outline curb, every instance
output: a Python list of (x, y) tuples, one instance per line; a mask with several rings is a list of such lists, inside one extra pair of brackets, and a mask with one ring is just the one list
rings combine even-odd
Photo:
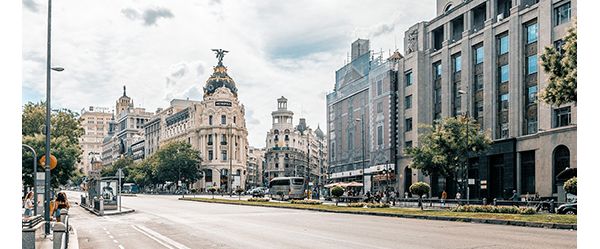
[(135, 212), (135, 209), (130, 209), (125, 211), (113, 213), (106, 213), (103, 215), (101, 215), (97, 212), (91, 208), (86, 206), (80, 205), (79, 206), (94, 214), (98, 216), (107, 216), (120, 215)]
[(298, 207), (252, 205), (251, 203), (246, 204), (236, 203), (229, 203), (214, 201), (197, 200), (178, 198), (178, 200), (220, 204), (261, 207), (274, 208), (280, 208), (313, 211), (332, 213), (366, 215), (405, 218), (447, 221), (461, 222), (478, 223), (487, 224), (506, 225), (528, 227), (571, 230), (577, 230), (577, 225), (554, 223), (533, 222), (521, 221), (490, 219), (476, 218), (460, 217), (432, 216), (408, 214), (397, 214), (389, 213), (367, 212), (345, 211), (324, 210)]

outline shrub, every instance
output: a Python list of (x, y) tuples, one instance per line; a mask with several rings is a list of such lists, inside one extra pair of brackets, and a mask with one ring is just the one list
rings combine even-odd
[(314, 205), (318, 205), (322, 204), (322, 202), (317, 200), (292, 200), (291, 203), (294, 204), (303, 204)]
[(568, 180), (564, 183), (564, 190), (568, 193), (575, 195), (577, 195), (577, 177), (574, 177)]
[(368, 203), (367, 206), (369, 208), (388, 208), (391, 206), (387, 203)]
[(364, 202), (357, 202), (355, 203), (349, 203), (348, 202), (347, 207), (357, 207), (361, 208), (366, 206), (368, 204)]
[(339, 197), (343, 195), (344, 191), (344, 189), (343, 188), (339, 186), (336, 186), (331, 189), (331, 193), (335, 198), (336, 196), (336, 207), (339, 201)]
[(252, 202), (268, 202), (271, 200), (268, 198), (253, 198), (255, 197), (247, 199), (247, 201)]
[(519, 214), (524, 214), (528, 215), (536, 213), (535, 209), (531, 208), (527, 208), (523, 207), (521, 208), (513, 206), (491, 206), (469, 205), (462, 205), (464, 206), (459, 206), (451, 209), (452, 212), (469, 212), (492, 213), (496, 213)]
[(411, 193), (419, 196), (419, 207), (423, 210), (422, 200), (422, 196), (429, 193), (430, 189), (430, 187), (427, 183), (423, 182), (416, 182), (409, 187), (409, 189)]

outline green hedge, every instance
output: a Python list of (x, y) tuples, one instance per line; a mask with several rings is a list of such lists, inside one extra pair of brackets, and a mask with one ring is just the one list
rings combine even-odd
[(303, 204), (314, 205), (318, 205), (322, 204), (322, 202), (317, 200), (292, 200), (291, 203), (294, 204)]
[(451, 209), (452, 212), (466, 212), (489, 213), (496, 213), (519, 214), (534, 214), (536, 213), (535, 209), (531, 208), (522, 207), (508, 206), (495, 206), (487, 205), (483, 206), (479, 205), (462, 205), (464, 206), (459, 206)]
[(247, 201), (252, 202), (268, 202), (271, 200), (268, 198), (250, 198), (248, 199), (247, 200)]

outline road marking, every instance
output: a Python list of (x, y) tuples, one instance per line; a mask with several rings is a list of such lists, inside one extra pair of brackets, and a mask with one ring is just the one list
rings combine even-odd
[(118, 241), (117, 240), (113, 240), (114, 243), (118, 244)]
[(107, 233), (105, 234), (110, 234), (110, 232), (108, 231), (104, 231)]
[(136, 225), (132, 225), (133, 228), (139, 232), (154, 240), (165, 247), (170, 249), (174, 249), (174, 248), (154, 237), (143, 231), (136, 227)]
[(148, 234), (157, 238), (179, 249), (190, 249), (190, 248), (171, 239), (153, 230), (142, 225), (133, 225), (138, 227), (137, 228), (142, 230)]
[(115, 238), (111, 235), (109, 235), (110, 240), (111, 239), (113, 239)]
[(101, 228), (106, 231), (107, 229), (104, 227)]
[(119, 245), (117, 246), (121, 249), (123, 249), (125, 248), (121, 245)]

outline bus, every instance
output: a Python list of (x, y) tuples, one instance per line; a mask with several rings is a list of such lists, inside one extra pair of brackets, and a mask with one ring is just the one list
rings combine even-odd
[(122, 188), (122, 192), (125, 193), (130, 193), (134, 194), (139, 192), (139, 190), (138, 186), (134, 183), (124, 183)]
[(300, 177), (275, 177), (270, 181), (269, 186), (269, 193), (273, 199), (273, 195), (274, 196), (282, 198), (282, 200), (287, 199), (305, 199), (305, 190), (306, 186), (305, 183), (304, 178)]

